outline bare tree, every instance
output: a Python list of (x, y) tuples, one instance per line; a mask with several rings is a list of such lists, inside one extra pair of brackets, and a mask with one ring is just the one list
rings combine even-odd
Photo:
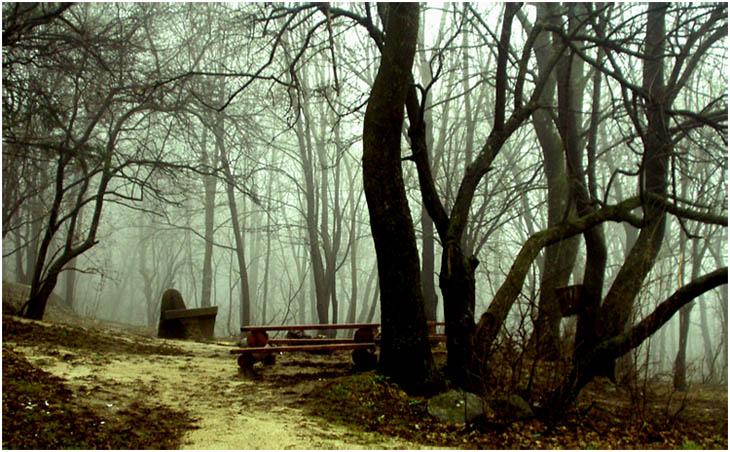
[(371, 91), (363, 129), (363, 177), (372, 233), (377, 256), (381, 298), (382, 336), (379, 367), (381, 372), (390, 376), (407, 391), (423, 390), (434, 380), (433, 361), (428, 341), (424, 304), (414, 229), (405, 194), (401, 164), (400, 147), (403, 113), (416, 46), (419, 17), (418, 4), (383, 4), (386, 31), (380, 67)]

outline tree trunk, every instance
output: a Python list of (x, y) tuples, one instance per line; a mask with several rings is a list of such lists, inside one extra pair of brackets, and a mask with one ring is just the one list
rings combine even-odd
[(75, 290), (77, 277), (77, 273), (74, 268), (76, 260), (75, 258), (70, 261), (65, 270), (65, 293), (64, 300), (66, 304), (69, 308), (73, 310), (75, 302)]
[(585, 355), (584, 360), (575, 363), (570, 375), (564, 379), (560, 387), (556, 390), (546, 408), (553, 412), (552, 416), (560, 416), (576, 398), (580, 389), (593, 379), (596, 374), (596, 369), (604, 368), (605, 362), (613, 362), (619, 357), (642, 344), (649, 337), (665, 324), (683, 307), (708, 291), (722, 285), (727, 285), (728, 279), (728, 267), (724, 267), (697, 278), (679, 289), (666, 299), (649, 315), (636, 325), (622, 333), (604, 340)]
[(373, 288), (373, 283), (377, 277), (377, 261), (373, 264), (373, 268), (368, 277), (364, 294), (362, 306), (358, 315), (358, 323), (369, 323), (368, 318), (373, 318), (369, 315), (369, 311), (375, 310), (370, 308), (377, 303), (377, 295), (379, 291), (379, 286), (377, 283), (373, 293), (372, 302), (368, 303), (371, 298), (371, 291)]
[[(262, 316), (261, 323), (266, 325), (267, 319), (268, 296), (270, 264), (271, 250), (271, 235), (272, 237), (271, 228), (271, 215), (267, 215), (266, 226), (266, 245), (263, 282), (263, 292), (261, 300), (262, 306)], [(269, 187), (269, 193), (271, 193), (271, 187)]]
[[(427, 211), (427, 207), (422, 203), (422, 208), (420, 221), (422, 233), (421, 242), (421, 278), (422, 282), (426, 316), (428, 321), (436, 321), (438, 316), (438, 296), (436, 292), (435, 277), (435, 247), (434, 224)], [(436, 171), (433, 162), (432, 155), (434, 147), (434, 139), (433, 110), (430, 94), (425, 100), (424, 116), (425, 128), (425, 156), (432, 173)], [(419, 27), (419, 46), (422, 50), (418, 52), (419, 70), (422, 86), (427, 86), (432, 83), (433, 79), (425, 47), (425, 27)], [(436, 41), (440, 41), (445, 25), (446, 14), (442, 16), (439, 28), (439, 37)], [(440, 134), (442, 143), (446, 134), (444, 122), (444, 127)], [(448, 107), (444, 107), (443, 115), (447, 116)], [(420, 16), (425, 22), (425, 9)]]
[[(589, 175), (583, 165), (579, 125), (582, 100), (582, 89), (576, 81), (582, 77), (582, 60), (570, 50), (564, 53), (556, 69), (558, 93), (558, 128), (565, 152), (570, 196), (575, 200), (578, 215), (584, 216), (595, 211), (592, 201), (588, 183)], [(594, 347), (598, 339), (595, 335), (603, 289), (607, 259), (607, 251), (602, 224), (583, 232), (586, 251), (586, 260), (583, 278), (583, 285), (576, 328), (575, 343), (573, 357), (574, 361), (582, 361), (586, 353)], [(568, 8), (569, 16), (569, 28), (573, 29), (579, 13), (577, 4), (570, 4)]]
[(423, 207), (421, 218), (422, 234), (422, 258), (421, 279), (422, 279), (425, 310), (427, 321), (437, 321), (438, 297), (436, 290), (434, 281), (435, 267), (434, 263), (435, 255), (435, 242), (433, 222)]
[[(627, 329), (636, 298), (657, 257), (664, 235), (666, 211), (662, 202), (666, 195), (669, 157), (672, 150), (672, 142), (668, 130), (664, 76), (665, 15), (669, 4), (652, 4), (648, 7), (645, 40), (645, 56), (643, 71), (643, 87), (648, 95), (644, 107), (647, 123), (646, 129), (640, 131), (644, 145), (640, 175), (644, 213), (643, 226), (636, 242), (626, 258), (604, 300), (603, 305), (599, 305), (604, 271), (591, 256), (592, 250), (600, 254), (602, 238), (585, 233), (588, 261), (584, 278), (584, 298), (577, 328), (572, 370), (555, 393), (549, 408), (562, 415), (584, 385), (597, 375), (614, 376), (616, 359), (639, 344), (668, 320), (667, 311), (675, 312), (698, 296), (690, 290), (676, 292), (683, 294), (670, 302), (673, 297), (631, 330)], [(582, 216), (586, 198), (580, 189), (578, 200), (578, 211)], [(563, 139), (574, 140), (573, 131), (566, 127)], [(722, 274), (714, 274), (713, 287), (722, 279)], [(569, 170), (573, 164), (570, 153), (567, 161)], [(605, 260), (605, 244), (602, 256)], [(649, 199), (648, 194), (657, 196)], [(565, 149), (572, 149), (568, 143)]]
[[(310, 260), (312, 267), (312, 271), (316, 309), (312, 312), (316, 313), (316, 322), (320, 324), (329, 324), (329, 304), (330, 300), (324, 262), (321, 250), (320, 241), (319, 210), (317, 191), (314, 176), (314, 157), (309, 110), (305, 102), (302, 106), (302, 116), (296, 125), (296, 130), (300, 153), (300, 157), (304, 179), (306, 211), (305, 217), (308, 237)], [(330, 334), (330, 330), (324, 330), (320, 333)]]
[[(211, 306), (211, 297), (213, 281), (212, 259), (213, 253), (215, 201), (217, 177), (211, 175), (203, 175), (204, 193), (205, 224), (204, 239), (204, 254), (202, 274), (202, 282), (201, 305), (203, 307)], [(207, 149), (207, 128), (203, 128), (203, 133), (202, 156), (204, 165), (212, 170), (216, 165), (215, 151), (212, 153), (213, 159)]]
[[(727, 384), (728, 378), (728, 297), (728, 291), (726, 290), (721, 292), (719, 302), (721, 319), (720, 317), (721, 334), (718, 336), (722, 338), (722, 361), (719, 366), (722, 370), (721, 381)], [(724, 265), (724, 261), (723, 257), (719, 251), (719, 247), (710, 246), (708, 249), (712, 255), (718, 267)]]
[[(578, 236), (547, 247), (544, 253), (544, 262), (540, 285), (540, 293), (534, 333), (531, 341), (535, 346), (539, 357), (556, 358), (559, 353), (560, 322), (562, 318), (555, 290), (568, 284), (575, 262), (579, 245)], [(533, 113), (532, 121), (543, 155), (543, 165), (547, 183), (547, 200), (548, 208), (547, 228), (551, 227), (566, 219), (575, 217), (573, 205), (570, 201), (566, 174), (565, 159), (561, 137), (556, 129), (549, 109), (540, 109)], [(536, 39), (535, 50), (539, 71), (544, 73), (550, 57), (552, 46), (547, 32), (541, 32)], [(540, 3), (537, 8), (539, 20), (554, 21), (559, 18), (555, 9), (556, 5), (551, 3)], [(548, 106), (554, 104), (556, 81), (554, 76), (551, 76), (540, 97), (540, 103)], [(569, 83), (577, 85), (577, 90), (582, 90), (579, 74), (575, 70)]]
[(673, 386), (675, 390), (682, 392), (687, 391), (686, 370), (686, 352), (688, 340), (688, 335), (690, 323), (690, 315), (695, 303), (689, 303), (682, 308), (679, 312), (679, 338), (678, 349), (674, 364)]
[(444, 297), (445, 330), (447, 337), (447, 374), (458, 387), (468, 387), (472, 385), (470, 371), (474, 365), (482, 368), (487, 363), (479, 362), (472, 362), (472, 348), (475, 329), (474, 317), (475, 301), (475, 271), (479, 261), (473, 256), (467, 259), (463, 254), (460, 247), (460, 243), (453, 241), (446, 245), (442, 255), (441, 272), (439, 276), (440, 288)]
[[(680, 311), (680, 326), (678, 352), (675, 360), (674, 377), (673, 381), (675, 389), (679, 391), (687, 391), (686, 364), (686, 351), (688, 343), (691, 312), (696, 303), (692, 302), (683, 307)], [(695, 280), (700, 274), (702, 260), (709, 245), (709, 241), (705, 241), (701, 249), (697, 239), (692, 239), (691, 261), (692, 263), (691, 280)], [(680, 249), (679, 286), (683, 285), (684, 275), (684, 271), (686, 263), (684, 257), (685, 255), (686, 243), (688, 239), (684, 233), (680, 239), (681, 241)], [(709, 336), (705, 338), (705, 332), (703, 328), (703, 336), (705, 348), (705, 357), (708, 361), (710, 368), (710, 375), (712, 372), (712, 347), (708, 344)], [(704, 303), (700, 308), (704, 311)]]
[(360, 231), (360, 224), (357, 213), (359, 204), (361, 199), (359, 190), (356, 190), (354, 182), (355, 176), (351, 171), (348, 164), (348, 179), (353, 182), (350, 183), (350, 207), (349, 211), (350, 219), (349, 235), (350, 263), (350, 280), (351, 286), (350, 301), (346, 321), (348, 323), (355, 323), (356, 321), (358, 298), (359, 293), (358, 268), (358, 246)]
[[(103, 198), (113, 174), (105, 169), (101, 173), (101, 177), (92, 203), (93, 211), (88, 229), (86, 230), (84, 239), (77, 243), (76, 238), (76, 229), (81, 211), (84, 205), (84, 196), (87, 192), (90, 182), (88, 178), (83, 180), (81, 184), (73, 190), (76, 194), (70, 211), (67, 215), (68, 227), (65, 240), (59, 253), (48, 262), (48, 257), (52, 242), (56, 239), (56, 235), (64, 220), (59, 221), (64, 198), (68, 193), (68, 187), (64, 187), (66, 171), (71, 159), (70, 153), (62, 153), (58, 159), (58, 165), (56, 169), (55, 193), (48, 217), (46, 229), (39, 246), (32, 279), (29, 299), (20, 310), (19, 314), (27, 318), (38, 320), (42, 320), (49, 297), (57, 283), (59, 274), (68, 263), (81, 254), (95, 246), (97, 242), (96, 238), (104, 202)], [(123, 118), (112, 132), (106, 147), (107, 156), (111, 156), (111, 148), (124, 121)]]
[(25, 266), (24, 277), (20, 282), (24, 284), (31, 285), (34, 270), (37, 261), (43, 224), (43, 207), (41, 202), (35, 199), (30, 201), (31, 209), (30, 215), (32, 219), (26, 227), (29, 238), (25, 247)]
[(408, 89), (412, 79), (411, 72), (417, 39), (420, 5), (412, 3), (379, 4), (388, 9), (386, 35), (380, 66), (372, 89), (365, 116), (363, 135), (363, 181), (370, 217), (370, 224), (376, 252), (380, 285), (382, 333), (379, 368), (381, 373), (390, 377), (406, 391), (419, 392), (427, 389), (434, 382), (433, 360), (429, 343), (415, 234), (406, 196), (402, 172), (400, 149), (404, 106)]
[(374, 321), (375, 314), (377, 311), (376, 307), (378, 306), (379, 297), (380, 291), (380, 282), (379, 278), (376, 278), (375, 288), (369, 310), (367, 316), (364, 321), (364, 323), (373, 323)]
[(220, 159), (226, 180), (226, 191), (231, 218), (235, 244), (235, 253), (238, 265), (240, 286), (240, 325), (248, 325), (251, 321), (250, 290), (245, 255), (245, 249), (243, 239), (243, 232), (239, 220), (239, 215), (234, 190), (235, 182), (226, 151), (223, 139), (223, 118), (220, 114), (217, 119), (216, 128), (216, 145), (218, 149)]

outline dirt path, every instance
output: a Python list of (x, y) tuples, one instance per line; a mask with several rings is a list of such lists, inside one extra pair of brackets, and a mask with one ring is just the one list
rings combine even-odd
[[(235, 358), (228, 353), (232, 345), (162, 340), (120, 327), (79, 320), (69, 324), (35, 322), (3, 315), (3, 446), (26, 448), (142, 448), (233, 449), (422, 449), (422, 442), (440, 448), (492, 449), (597, 448), (727, 449), (727, 388), (705, 385), (681, 396), (671, 391), (671, 384), (647, 383), (645, 397), (633, 403), (627, 388), (606, 388), (600, 381), (585, 389), (580, 407), (591, 415), (575, 415), (551, 431), (539, 420), (467, 427), (437, 422), (426, 412), (423, 399), (407, 397), (401, 390), (373, 374), (353, 375), (348, 352), (326, 355), (287, 354), (278, 356), (276, 366), (257, 367), (259, 377), (253, 380), (240, 376)], [(349, 421), (348, 426), (326, 423), (323, 418)], [(336, 408), (348, 410), (346, 417), (332, 410)]]
[(116, 354), (59, 347), (18, 345), (16, 349), (25, 353), (30, 360), (47, 371), (67, 380), (75, 393), (89, 401), (104, 415), (113, 416), (115, 410), (123, 410), (136, 401), (153, 402), (189, 411), (199, 428), (186, 432), (181, 447), (188, 449), (362, 449), (419, 448), (423, 446), (376, 434), (350, 431), (342, 426), (324, 424), (321, 419), (307, 417), (299, 405), (316, 386), (325, 383), (324, 379), (349, 373), (349, 358), (347, 354), (313, 356), (281, 355), (276, 365), (259, 370), (259, 378), (253, 381), (240, 375), (234, 358), (229, 354), (229, 346), (150, 338), (114, 331), (118, 339), (159, 345), (166, 344), (182, 349), (187, 353), (183, 356), (135, 354)]

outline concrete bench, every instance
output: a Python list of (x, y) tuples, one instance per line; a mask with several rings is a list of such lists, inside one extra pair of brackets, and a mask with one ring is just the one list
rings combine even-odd
[(214, 335), (215, 325), (218, 309), (217, 305), (212, 307), (168, 310), (161, 313), (162, 335), (160, 337), (183, 339), (190, 338), (196, 338), (212, 339)]
[(170, 339), (212, 339), (214, 335), (215, 323), (218, 310), (218, 306), (200, 308), (186, 309), (184, 301), (180, 292), (174, 289), (167, 289), (163, 295), (160, 305), (160, 316), (158, 328), (158, 337)]

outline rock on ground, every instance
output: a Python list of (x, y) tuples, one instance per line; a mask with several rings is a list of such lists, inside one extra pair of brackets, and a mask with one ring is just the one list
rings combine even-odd
[(477, 417), (485, 413), (488, 407), (485, 401), (477, 395), (472, 393), (455, 390), (451, 390), (445, 393), (440, 394), (432, 398), (428, 401), (428, 412), (442, 422), (461, 423), (467, 423), (472, 421)]

